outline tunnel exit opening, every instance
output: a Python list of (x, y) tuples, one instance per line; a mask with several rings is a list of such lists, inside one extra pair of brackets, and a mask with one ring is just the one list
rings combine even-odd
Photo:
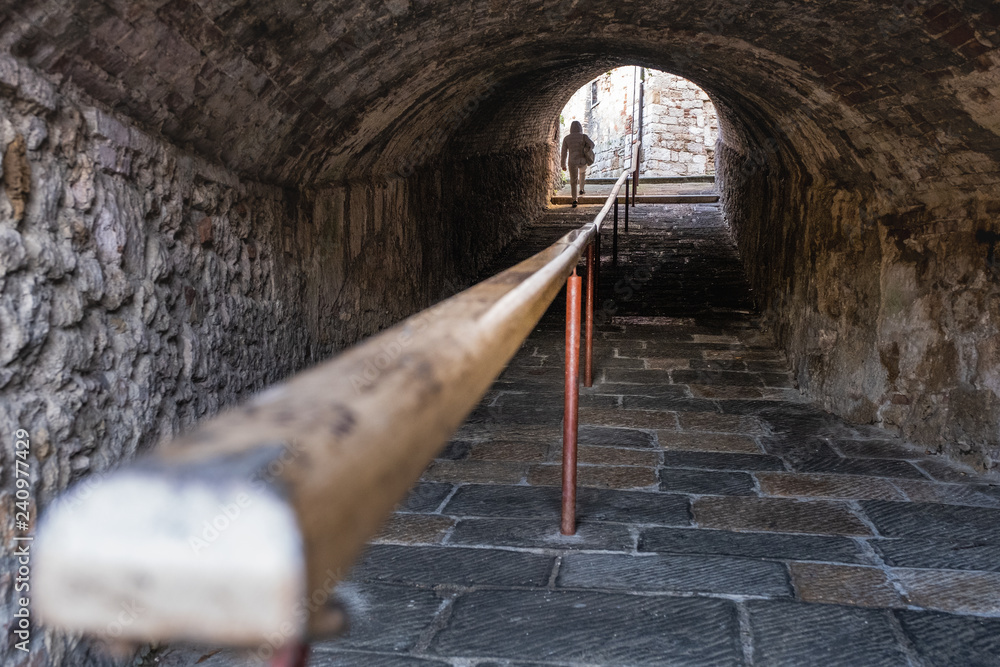
[(559, 141), (567, 135), (572, 121), (580, 121), (584, 130), (595, 142), (595, 162), (588, 172), (591, 178), (615, 178), (630, 159), (633, 139), (640, 142), (639, 176), (649, 178), (692, 177), (710, 177), (715, 175), (715, 147), (719, 131), (718, 116), (713, 102), (707, 93), (694, 83), (679, 76), (655, 69), (637, 66), (623, 66), (606, 71), (578, 89), (562, 109), (559, 118)]

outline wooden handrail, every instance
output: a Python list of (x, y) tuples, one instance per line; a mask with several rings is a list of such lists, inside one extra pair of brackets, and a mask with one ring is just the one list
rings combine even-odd
[[(54, 627), (134, 641), (190, 640), (238, 646), (273, 645), (331, 633), (341, 620), (326, 604), (327, 591), (344, 576), (369, 541), (492, 384), (547, 309), (601, 227), (631, 171), (622, 172), (598, 216), (534, 256), (265, 391), (240, 406), (228, 410), (127, 467), (61, 496), (44, 513), (35, 543), (34, 604), (44, 623)], [(122, 609), (135, 610), (122, 623)]]

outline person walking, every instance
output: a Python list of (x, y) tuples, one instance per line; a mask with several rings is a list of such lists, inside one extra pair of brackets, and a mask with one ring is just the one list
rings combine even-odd
[(585, 194), (586, 168), (594, 163), (594, 143), (582, 130), (582, 124), (578, 121), (573, 121), (570, 128), (570, 132), (563, 140), (561, 151), (561, 166), (564, 171), (568, 167), (573, 208), (578, 206), (578, 193), (577, 189), (579, 184), (579, 195)]

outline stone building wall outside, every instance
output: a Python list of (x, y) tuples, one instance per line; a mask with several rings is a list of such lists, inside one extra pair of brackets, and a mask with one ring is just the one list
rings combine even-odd
[[(544, 204), (550, 144), (510, 155), (419, 166), (411, 176), (292, 189), (243, 180), (231, 171), (196, 157), (48, 82), (15, 59), (0, 55), (0, 147), (3, 187), (0, 196), (0, 430), (9, 437), (20, 428), (30, 433), (32, 518), (58, 493), (77, 482), (99, 483), (105, 473), (204, 418), (457, 290), (476, 275)], [(35, 630), (30, 654), (0, 642), (0, 663), (6, 665), (115, 664), (89, 645)], [(8, 478), (0, 487), (0, 520), (4, 549), (0, 557), (0, 617), (9, 628), (13, 589), (14, 483)], [(0, 468), (10, 477), (12, 446), (0, 449)], [(448, 182), (463, 184), (457, 191), (441, 185)]]
[[(595, 141), (596, 162), (588, 171), (588, 176), (595, 178), (615, 178), (628, 166), (631, 155), (630, 141), (634, 130), (638, 130), (638, 112), (636, 99), (641, 77), (645, 77), (644, 85), (640, 173), (647, 177), (712, 175), (715, 171), (714, 155), (718, 131), (717, 114), (709, 96), (694, 84), (680, 77), (660, 71), (630, 67), (622, 67), (603, 74), (576, 91), (560, 115), (560, 139), (566, 135), (573, 120), (580, 120), (586, 133)], [(597, 87), (597, 104), (592, 104), (594, 83)]]
[(686, 176), (711, 175), (715, 173), (715, 150), (718, 133), (718, 119), (714, 105), (707, 94), (693, 83), (675, 75), (648, 69), (645, 84), (643, 128), (640, 174), (651, 176)]

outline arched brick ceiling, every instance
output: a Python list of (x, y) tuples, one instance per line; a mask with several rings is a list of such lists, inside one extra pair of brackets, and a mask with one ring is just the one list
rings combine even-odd
[(112, 109), (250, 177), (292, 185), (396, 173), (407, 163), (431, 161), (445, 148), (460, 153), (512, 150), (549, 139), (552, 118), (574, 90), (598, 73), (622, 64), (639, 64), (679, 74), (702, 86), (718, 102), (728, 142), (775, 147), (817, 177), (843, 183), (876, 183), (889, 193), (900, 183), (995, 171), (1000, 154), (1000, 108), (995, 46), (1000, 45), (1000, 6), (983, 0), (949, 3), (868, 1), (598, 0), (432, 2), (428, 0), (251, 2), (236, 0), (54, 0), (31, 3), (0, 0), (0, 46)]

